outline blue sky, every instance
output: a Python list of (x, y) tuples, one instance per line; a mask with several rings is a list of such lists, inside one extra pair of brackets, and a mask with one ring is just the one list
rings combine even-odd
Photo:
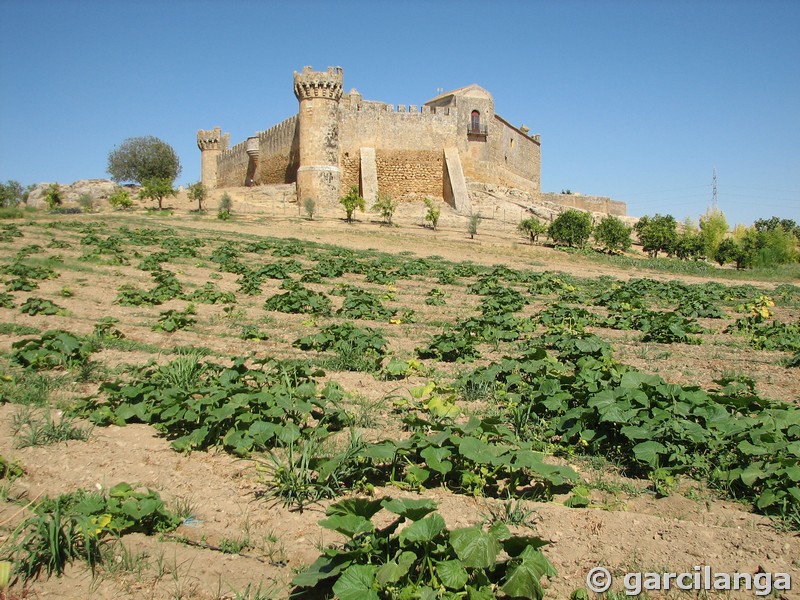
[(702, 215), (711, 201), (712, 169), (717, 171), (718, 202), (731, 224), (774, 215), (800, 220), (800, 1), (561, 1), (541, 2), (404, 1), (285, 2), (157, 0), (0, 0), (0, 75), (0, 181), (15, 179), (24, 184), (106, 177), (107, 153), (128, 137), (154, 135), (174, 146), (184, 166), (178, 184), (199, 180), (200, 156), (195, 142), (197, 129), (221, 126), (236, 143), (296, 113), (298, 104), (292, 92), (292, 73), (307, 64), (323, 71), (329, 64), (343, 67), (346, 91), (356, 86), (365, 99), (401, 104), (421, 104), (443, 90), (476, 83), (493, 93), (497, 113), (513, 124), (525, 124), (542, 136), (542, 190), (604, 195), (628, 202), (630, 215), (670, 213), (679, 218)]

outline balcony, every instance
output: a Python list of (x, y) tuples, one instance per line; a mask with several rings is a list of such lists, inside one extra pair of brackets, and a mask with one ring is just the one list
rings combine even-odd
[(467, 133), (468, 139), (473, 140), (486, 140), (488, 133), (487, 126), (479, 126), (470, 125), (467, 129)]

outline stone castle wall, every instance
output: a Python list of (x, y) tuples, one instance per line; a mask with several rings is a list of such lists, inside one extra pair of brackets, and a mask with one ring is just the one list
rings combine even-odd
[(259, 134), (259, 153), (257, 170), (254, 179), (256, 184), (278, 184), (295, 182), (299, 165), (299, 142), (298, 117), (295, 115)]
[(537, 197), (541, 201), (550, 202), (564, 206), (590, 211), (604, 213), (617, 216), (625, 216), (627, 212), (627, 206), (625, 202), (615, 201), (607, 197), (593, 196), (578, 194), (570, 194), (550, 193), (540, 192)]
[(246, 185), (245, 184), (249, 162), (249, 157), (246, 151), (247, 142), (245, 141), (221, 152), (217, 160), (217, 187), (234, 187)]

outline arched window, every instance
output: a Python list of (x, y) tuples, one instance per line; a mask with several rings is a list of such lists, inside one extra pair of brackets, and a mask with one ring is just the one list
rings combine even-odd
[(480, 133), (480, 114), (478, 110), (473, 110), (471, 114), (471, 125), (470, 130), (474, 133)]

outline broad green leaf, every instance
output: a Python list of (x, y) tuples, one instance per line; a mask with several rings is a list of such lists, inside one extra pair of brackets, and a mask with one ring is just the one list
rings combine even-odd
[(374, 531), (374, 524), (369, 520), (359, 515), (347, 514), (349, 515), (335, 515), (319, 521), (319, 525), (325, 528), (339, 532), (348, 537), (353, 538), (362, 533)]
[(452, 462), (445, 460), (450, 457), (452, 453), (446, 448), (437, 448), (430, 446), (423, 450), (420, 454), (423, 459), (425, 459), (427, 466), (431, 469), (443, 475), (448, 473), (452, 470), (453, 466)]
[(326, 516), (333, 516), (337, 515), (344, 516), (358, 516), (366, 519), (370, 519), (380, 510), (385, 500), (378, 499), (374, 500), (366, 498), (348, 498), (339, 501), (329, 506), (326, 510)]
[(469, 578), (467, 571), (459, 560), (449, 560), (447, 561), (440, 561), (435, 563), (436, 572), (441, 583), (447, 588), (455, 590), (462, 590)]
[(650, 440), (651, 441), (641, 442), (633, 447), (633, 451), (636, 459), (649, 465), (652, 467), (657, 467), (659, 463), (659, 455), (667, 454), (667, 448), (661, 443)]
[(410, 543), (424, 543), (431, 542), (445, 530), (446, 526), (443, 518), (439, 515), (434, 513), (421, 520), (416, 521), (401, 531), (399, 538), (401, 545), (404, 546)]
[(375, 565), (351, 565), (342, 574), (333, 586), (333, 590), (337, 597), (343, 600), (380, 600), (378, 593), (373, 589), (377, 568)]
[(494, 565), (501, 548), (499, 540), (494, 536), (484, 532), (479, 527), (470, 527), (450, 531), (450, 543), (459, 558), (467, 568), (487, 568)]
[(411, 499), (397, 498), (395, 499), (385, 499), (381, 501), (381, 506), (390, 512), (409, 519), (413, 521), (417, 521), (436, 510), (437, 505), (435, 501), (424, 499)]
[(397, 560), (392, 560), (379, 567), (376, 574), (376, 578), (381, 588), (385, 588), (388, 584), (397, 582), (408, 573), (413, 563), (417, 560), (417, 556), (413, 552), (404, 551)]

